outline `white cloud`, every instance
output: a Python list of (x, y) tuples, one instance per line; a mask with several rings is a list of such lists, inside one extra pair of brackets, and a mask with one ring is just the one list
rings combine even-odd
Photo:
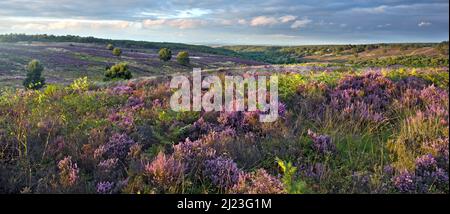
[(367, 14), (380, 14), (385, 13), (388, 6), (384, 5), (382, 5), (380, 6), (368, 8), (354, 8), (350, 10), (353, 12)]
[(53, 19), (29, 18), (18, 17), (7, 19), (12, 29), (17, 30), (36, 30), (40, 31), (55, 30), (86, 29), (123, 29), (129, 28), (134, 26), (138, 26), (136, 23), (127, 21), (113, 20), (97, 20), (75, 19), (61, 19), (57, 20)]
[(254, 18), (250, 21), (250, 25), (253, 26), (263, 26), (274, 25), (279, 23), (277, 19), (272, 17), (260, 16)]
[(430, 22), (422, 21), (417, 25), (420, 27), (424, 27), (432, 25), (432, 23)]
[(169, 13), (166, 11), (156, 11), (149, 12), (147, 11), (141, 12), (138, 14), (134, 16), (136, 17), (148, 17), (146, 18), (152, 17), (156, 19), (186, 19), (202, 17), (202, 16), (207, 15), (212, 13), (212, 10), (207, 9), (195, 8), (191, 8), (193, 9), (181, 10), (176, 10), (175, 12)]
[(238, 22), (238, 24), (244, 25), (248, 24), (247, 20), (243, 19), (239, 19)]
[(291, 22), (292, 21), (296, 20), (297, 17), (295, 16), (289, 15), (285, 15), (287, 16), (283, 16), (278, 19), (283, 23)]
[(307, 18), (305, 18), (301, 20), (296, 20), (291, 26), (292, 29), (297, 29), (305, 27), (313, 21)]
[(157, 19), (153, 20), (150, 19), (142, 21), (143, 27), (152, 28), (156, 27), (169, 26), (181, 29), (186, 29), (195, 28), (206, 24), (206, 21), (197, 19)]
[(383, 28), (391, 26), (391, 24), (389, 23), (385, 24), (382, 24), (376, 26), (379, 28)]

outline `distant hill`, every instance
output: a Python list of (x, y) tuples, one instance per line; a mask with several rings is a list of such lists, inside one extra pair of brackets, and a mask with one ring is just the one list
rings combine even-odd
[(62, 36), (48, 35), (44, 34), (40, 35), (12, 34), (6, 34), (4, 35), (0, 35), (0, 42), (62, 42), (85, 43), (98, 44), (103, 45), (112, 44), (119, 47), (126, 48), (137, 48), (152, 49), (169, 48), (175, 50), (185, 50), (198, 52), (212, 54), (228, 56), (239, 56), (239, 54), (231, 50), (226, 49), (222, 48), (213, 48), (208, 46), (198, 45), (192, 45), (179, 43), (157, 42), (140, 41), (124, 40), (120, 40), (104, 39), (92, 37), (83, 37), (71, 35)]
[[(194, 45), (179, 43), (157, 42), (103, 39), (92, 37), (84, 37), (69, 35), (64, 36), (46, 35), (5, 34), (7, 35), (0, 35), (0, 42), (8, 43), (25, 42), (55, 42), (84, 43), (102, 45), (112, 44), (118, 47), (140, 49), (152, 49), (169, 48), (175, 51), (185, 50), (193, 52), (226, 56), (274, 64), (289, 64), (309, 62), (340, 63), (358, 63), (367, 65), (366, 61), (378, 60), (383, 59), (400, 57), (409, 59), (405, 61), (415, 60), (419, 57), (425, 59), (424, 61), (443, 62), (448, 61), (448, 53), (449, 45), (448, 41), (437, 43), (390, 43), (351, 45), (314, 45), (292, 46), (256, 46), (244, 45), (213, 47), (202, 45)], [(417, 62), (412, 64), (416, 66)], [(436, 67), (436, 64), (431, 65)]]
[(262, 61), (275, 64), (287, 64), (307, 62), (320, 62), (343, 63), (365, 60), (369, 60), (392, 57), (406, 57), (419, 56), (427, 58), (444, 58), (448, 59), (448, 41), (440, 43), (409, 43), (387, 44), (344, 45), (316, 45), (294, 46), (223, 46), (222, 48), (236, 52), (254, 60)]

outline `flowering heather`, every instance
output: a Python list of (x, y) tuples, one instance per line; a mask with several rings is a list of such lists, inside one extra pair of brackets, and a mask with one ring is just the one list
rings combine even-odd
[(404, 78), (395, 83), (400, 92), (408, 89), (413, 90), (419, 90), (419, 91), (428, 86), (427, 82), (424, 79), (413, 76), (409, 76), (409, 77)]
[(415, 185), (413, 175), (406, 171), (402, 172), (400, 172), (402, 173), (395, 177), (394, 178), (394, 185), (397, 190), (403, 193), (412, 193), (415, 189)]
[(448, 170), (449, 167), (448, 162), (449, 164), (449, 139), (448, 137), (444, 139), (438, 139), (430, 141), (425, 142), (423, 145), (423, 149), (433, 154), (434, 154), (439, 166), (443, 168)]
[(236, 127), (242, 127), (242, 121), (244, 117), (244, 113), (239, 111), (235, 111), (231, 112), (223, 111), (225, 112), (221, 112), (220, 116), (218, 117), (218, 121), (221, 125), (225, 126)]
[(60, 177), (60, 182), (63, 186), (68, 187), (73, 186), (77, 181), (79, 177), (79, 170), (77, 164), (72, 162), (72, 156), (68, 156), (58, 162), (59, 175)]
[(286, 113), (287, 109), (285, 108), (287, 108), (285, 104), (280, 102), (278, 108), (278, 113), (280, 118), (284, 118), (286, 117)]
[(280, 194), (285, 193), (283, 186), (280, 180), (270, 175), (263, 169), (260, 169), (255, 172), (249, 173), (241, 173), (238, 180), (237, 184), (230, 190), (231, 193), (248, 194)]
[(318, 182), (320, 182), (323, 177), (324, 179), (325, 174), (327, 173), (327, 169), (325, 165), (321, 163), (316, 163), (308, 166), (304, 166), (302, 171), (303, 175), (314, 180)]
[(125, 134), (120, 134), (116, 133), (111, 136), (109, 140), (106, 144), (102, 145), (97, 149), (95, 151), (94, 156), (96, 157), (100, 157), (102, 156), (108, 158), (115, 158), (124, 159), (127, 155), (131, 146), (135, 144), (135, 142)]
[(236, 131), (234, 129), (230, 128), (225, 128), (224, 130), (220, 131), (212, 131), (207, 134), (200, 139), (203, 143), (208, 145), (219, 144), (223, 144), (228, 142), (233, 139), (236, 135)]
[(112, 158), (110, 159), (104, 160), (99, 163), (98, 166), (101, 170), (107, 171), (111, 171), (111, 170), (115, 169), (116, 165), (117, 167), (118, 162), (118, 158)]
[(156, 99), (152, 101), (152, 107), (155, 108), (160, 108), (164, 105), (163, 104), (160, 99)]
[(448, 192), (449, 185), (448, 176), (448, 169), (446, 171), (438, 166), (438, 162), (436, 160), (431, 154), (427, 154), (417, 158), (416, 161), (415, 173), (415, 177), (419, 193), (420, 192), (428, 192), (432, 186), (434, 186), (439, 189), (445, 192)]
[(438, 88), (433, 85), (431, 86), (430, 86), (421, 90), (420, 98), (426, 103), (430, 105), (431, 104), (445, 104), (449, 99), (448, 94), (445, 90)]
[(104, 181), (106, 182), (99, 182), (97, 185), (97, 193), (102, 194), (111, 194), (114, 187), (114, 182)]
[(130, 96), (128, 99), (127, 103), (127, 107), (132, 108), (130, 109), (136, 110), (142, 108), (144, 106), (144, 102), (141, 98), (133, 96)]
[[(69, 87), (54, 85), (38, 90), (0, 90), (0, 193), (126, 193), (200, 193), (204, 194), (229, 193), (448, 193), (449, 150), (448, 135), (448, 90), (444, 87), (448, 82), (448, 69), (443, 72), (425, 69), (415, 74), (401, 73), (394, 69), (381, 73), (382, 69), (347, 71), (350, 67), (341, 68), (337, 71), (329, 71), (332, 67), (295, 65), (283, 66), (267, 66), (271, 73), (279, 73), (288, 80), (280, 91), (287, 91), (288, 96), (279, 103), (279, 119), (274, 123), (259, 123), (259, 112), (173, 112), (168, 105), (172, 92), (168, 73), (157, 73), (165, 77), (145, 78), (124, 82), (97, 83), (96, 78), (86, 90), (73, 90)], [(136, 56), (146, 66), (132, 71), (139, 78), (149, 66), (163, 64), (158, 60), (144, 59), (155, 54), (149, 53), (144, 55), (134, 54), (127, 49), (124, 53), (128, 62), (138, 67), (131, 57)], [(283, 170), (276, 158), (285, 163), (295, 163), (299, 170)], [(84, 72), (89, 76), (96, 69), (103, 70), (106, 65), (120, 59), (113, 59), (103, 65), (91, 67)], [(202, 59), (192, 59), (195, 66), (199, 62), (213, 60), (209, 55), (201, 55)], [(241, 68), (223, 72), (229, 74), (242, 73)], [(55, 79), (53, 67), (49, 67), (49, 79)], [(93, 48), (87, 48), (79, 53), (90, 52)], [(111, 55), (110, 50), (99, 53)], [(148, 72), (162, 72), (159, 68)], [(274, 174), (281, 169), (282, 175)]]
[(449, 191), (448, 162), (440, 165), (433, 155), (429, 154), (418, 157), (415, 162), (415, 169), (412, 173), (407, 171), (403, 171), (393, 179), (394, 185), (398, 191), (405, 193), (426, 193), (435, 192), (448, 193)]
[(233, 160), (221, 156), (211, 160), (206, 160), (204, 173), (211, 180), (213, 185), (218, 187), (220, 189), (226, 190), (234, 186), (238, 182), (239, 176), (242, 172), (241, 171)]
[(167, 156), (163, 153), (159, 153), (155, 159), (150, 163), (145, 166), (145, 172), (149, 177), (151, 182), (161, 188), (165, 190), (175, 191), (182, 183), (184, 178), (184, 166), (181, 162), (177, 160), (171, 155)]
[(108, 118), (109, 121), (115, 123), (117, 126), (126, 131), (130, 131), (134, 126), (134, 120), (133, 113), (130, 111), (125, 110), (120, 112), (115, 112), (109, 115)]
[(133, 92), (133, 88), (132, 88), (128, 86), (120, 85), (121, 86), (117, 86), (109, 90), (110, 94), (115, 95), (131, 95)]
[(326, 135), (319, 135), (310, 130), (308, 130), (308, 135), (311, 139), (313, 142), (313, 149), (317, 152), (321, 154), (331, 154), (336, 152), (336, 148), (332, 141), (330, 137)]
[(198, 140), (196, 141), (192, 141), (188, 138), (183, 142), (181, 142), (176, 145), (174, 145), (174, 153), (175, 157), (180, 159), (188, 163), (193, 162), (198, 158), (205, 159), (210, 159), (216, 156), (216, 151), (207, 145), (205, 145), (202, 141)]
[(214, 124), (205, 121), (203, 117), (201, 117), (196, 121), (194, 122), (191, 136), (196, 137), (192, 139), (197, 139), (201, 137), (203, 135), (208, 134), (212, 129), (213, 131), (215, 127)]
[(330, 104), (332, 109), (337, 112), (342, 112), (346, 116), (356, 119), (360, 118), (368, 121), (379, 122), (383, 119), (383, 113), (387, 110), (393, 99), (396, 90), (393, 82), (378, 73), (370, 73), (360, 76), (349, 76), (344, 78), (330, 94)]

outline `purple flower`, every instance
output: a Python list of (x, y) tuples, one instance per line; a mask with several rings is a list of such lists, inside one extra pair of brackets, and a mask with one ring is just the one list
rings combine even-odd
[(127, 107), (129, 107), (134, 110), (141, 108), (144, 106), (144, 101), (140, 98), (134, 96), (130, 96), (128, 99), (127, 103)]
[(406, 171), (404, 171), (399, 175), (394, 178), (394, 185), (397, 190), (403, 193), (412, 193), (415, 189), (414, 175), (413, 175)]
[(97, 185), (97, 193), (104, 194), (108, 194), (112, 193), (112, 191), (114, 186), (114, 182), (111, 182), (107, 181), (105, 182), (99, 182)]
[(133, 88), (132, 88), (128, 86), (122, 85), (114, 87), (110, 90), (110, 94), (115, 95), (131, 95), (133, 92)]
[(97, 158), (102, 156), (108, 158), (115, 158), (124, 159), (127, 155), (131, 146), (135, 144), (135, 142), (125, 134), (120, 134), (116, 133), (111, 136), (109, 140), (106, 144), (102, 145), (97, 149), (95, 151), (93, 156)]
[(221, 156), (211, 160), (206, 160), (205, 169), (204, 173), (207, 177), (211, 179), (213, 185), (217, 186), (220, 189), (228, 189), (235, 185), (238, 181), (241, 171), (233, 160)]
[(112, 170), (116, 167), (118, 162), (118, 158), (112, 158), (110, 159), (109, 159), (102, 161), (98, 164), (98, 166), (101, 170), (108, 171)]
[(279, 102), (278, 111), (279, 115), (281, 118), (285, 118), (286, 116), (286, 105), (283, 103)]
[(311, 139), (312, 139), (313, 143), (313, 149), (317, 152), (321, 154), (332, 154), (336, 152), (336, 148), (332, 141), (330, 137), (326, 135), (319, 135), (310, 130), (308, 130), (308, 134)]

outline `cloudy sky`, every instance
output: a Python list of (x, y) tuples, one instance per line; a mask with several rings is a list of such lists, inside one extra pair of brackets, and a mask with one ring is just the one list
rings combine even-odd
[(6, 33), (51, 34), (63, 35), (70, 34), (105, 38), (176, 42), (199, 44), (263, 44), (270, 45), (331, 44), (394, 42), (435, 42), (449, 39), (449, 0), (329, 0), (165, 0), (56, 0), (0, 0), (0, 34)]

